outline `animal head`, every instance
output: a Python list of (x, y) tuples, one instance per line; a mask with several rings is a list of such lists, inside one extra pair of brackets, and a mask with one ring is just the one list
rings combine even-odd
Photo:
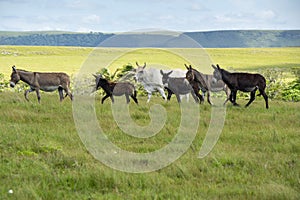
[(100, 84), (104, 81), (102, 80), (105, 80), (101, 74), (97, 75), (93, 74), (94, 78), (95, 76), (95, 81), (96, 85), (95, 83), (95, 89), (98, 90), (98, 88), (102, 85)]
[(194, 78), (194, 73), (193, 69), (191, 65), (187, 66), (189, 65), (185, 64), (186, 69), (188, 70), (186, 74), (186, 78), (189, 82), (194, 80), (195, 76)]
[(135, 68), (135, 73), (136, 73), (134, 78), (135, 78), (136, 81), (142, 81), (143, 79), (144, 74), (144, 70), (146, 67), (146, 61), (143, 66), (141, 66), (137, 63), (139, 62), (136, 62), (137, 68), (136, 70)]
[(19, 82), (20, 78), (20, 76), (15, 66), (12, 66), (12, 72), (11, 76), (10, 85), (12, 88), (16, 86), (15, 85)]
[(162, 76), (162, 82), (164, 85), (168, 83), (169, 78), (170, 74), (174, 71), (171, 71), (167, 73), (164, 73), (161, 69), (160, 72)]
[(221, 69), (217, 63), (216, 67), (213, 63), (212, 66), (214, 69), (213, 76), (213, 80), (212, 78), (213, 83), (215, 83), (220, 80), (222, 80), (222, 78)]

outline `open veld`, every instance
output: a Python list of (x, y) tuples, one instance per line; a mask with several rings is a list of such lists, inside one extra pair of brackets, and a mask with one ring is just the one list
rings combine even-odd
[[(219, 139), (212, 151), (203, 159), (197, 158), (210, 123), (212, 107), (206, 102), (199, 106), (200, 118), (196, 137), (184, 155), (170, 165), (154, 172), (135, 174), (117, 171), (96, 160), (85, 148), (77, 132), (73, 117), (71, 100), (66, 99), (60, 104), (57, 92), (51, 94), (41, 93), (41, 104), (37, 103), (36, 94), (30, 93), (28, 102), (24, 99), (23, 92), (11, 91), (0, 92), (0, 153), (1, 157), (0, 172), (0, 199), (7, 199), (300, 199), (300, 193), (300, 140), (299, 135), (300, 123), (300, 103), (270, 100), (270, 109), (265, 109), (264, 102), (260, 96), (247, 108), (227, 105), (225, 123)], [(180, 108), (174, 97), (166, 104), (160, 97), (154, 96), (148, 105), (145, 97), (138, 96), (140, 104), (136, 106), (132, 101), (129, 106), (132, 120), (138, 124), (145, 125), (150, 124), (149, 111), (154, 104), (160, 104), (167, 110), (167, 121), (161, 132), (153, 137), (144, 139), (131, 137), (120, 130), (112, 115), (110, 99), (101, 106), (99, 93), (95, 99), (95, 109), (99, 123), (110, 140), (121, 148), (135, 152), (150, 152), (161, 148), (170, 142), (176, 133), (180, 119)], [(8, 81), (12, 65), (34, 71), (62, 71), (72, 74), (76, 73), (92, 50), (91, 48), (64, 47), (34, 47), (0, 46), (0, 71)], [(256, 49), (206, 49), (212, 60), (222, 66), (231, 66), (231, 70), (256, 71), (261, 69), (277, 67), (283, 69), (300, 68), (299, 48), (258, 48)], [(142, 63), (147, 60), (147, 55), (137, 52), (129, 62), (133, 64), (136, 60)], [(238, 103), (245, 105), (247, 100), (239, 97)], [(165, 65), (175, 60), (166, 60)]]
[[(84, 63), (90, 54), (93, 52), (94, 48), (74, 47), (51, 47), (29, 46), (0, 46), (0, 73), (3, 73), (8, 80), (11, 72), (11, 66), (15, 65), (17, 68), (30, 70), (31, 71), (63, 71), (69, 74), (73, 74), (77, 72)], [(255, 70), (263, 68), (279, 68), (286, 69), (294, 67), (300, 67), (300, 48), (228, 48), (213, 49), (203, 49), (203, 53), (207, 53), (213, 63), (217, 63), (225, 68), (228, 68), (238, 70)], [(148, 62), (149, 59), (155, 50), (151, 51), (151, 48), (147, 53), (139, 51), (132, 52), (125, 60), (119, 59), (109, 69), (113, 72), (116, 68), (129, 63), (134, 65), (137, 60), (140, 63)], [(159, 61), (163, 64), (171, 68), (185, 68), (182, 62), (175, 63), (173, 59), (164, 58), (166, 54), (161, 53)], [(104, 49), (99, 51), (101, 52), (104, 58), (107, 55), (112, 55), (111, 57), (122, 55), (122, 49), (114, 49), (114, 52)], [(100, 63), (97, 63), (96, 67), (100, 69), (108, 66), (104, 66)], [(199, 58), (199, 63), (201, 63), (201, 58)]]

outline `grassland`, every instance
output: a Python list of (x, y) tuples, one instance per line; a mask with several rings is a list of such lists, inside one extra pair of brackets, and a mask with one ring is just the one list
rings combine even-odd
[[(11, 72), (11, 66), (15, 65), (20, 68), (35, 71), (63, 71), (69, 74), (75, 74), (85, 62), (89, 55), (93, 52), (93, 48), (73, 47), (50, 47), (28, 46), (0, 46), (0, 73), (3, 73), (8, 80)], [(218, 63), (225, 68), (230, 69), (247, 71), (251, 70), (255, 70), (263, 68), (279, 68), (283, 69), (296, 68), (300, 68), (300, 48), (242, 48), (220, 49), (212, 49), (204, 49), (203, 52), (206, 51), (212, 62)], [(109, 68), (112, 72), (117, 68), (129, 63), (133, 64), (137, 61), (141, 63), (146, 62), (153, 57), (153, 51), (148, 50), (148, 53), (138, 51), (134, 51), (116, 60)], [(182, 59), (174, 58), (174, 56), (167, 52), (168, 53), (156, 53), (156, 61), (172, 68), (183, 68)], [(122, 51), (127, 51), (121, 49), (107, 50), (104, 49), (99, 51), (102, 57), (109, 55), (112, 57), (122, 54)], [(98, 69), (105, 67), (102, 63), (97, 63)], [(191, 54), (194, 52), (191, 48)], [(199, 62), (201, 63), (201, 58), (199, 58)]]
[[(0, 93), (0, 153), (1, 157), (0, 172), (0, 199), (7, 199), (300, 199), (300, 166), (299, 161), (300, 147), (299, 128), (300, 112), (300, 103), (277, 101), (270, 101), (270, 109), (266, 110), (262, 98), (258, 97), (249, 108), (227, 106), (225, 126), (217, 144), (207, 157), (199, 159), (198, 154), (210, 122), (211, 107), (206, 103), (200, 106), (200, 124), (196, 137), (191, 146), (185, 154), (169, 166), (154, 172), (139, 174), (124, 173), (112, 169), (93, 158), (82, 143), (76, 131), (72, 113), (72, 104), (68, 98), (60, 104), (58, 94), (42, 94), (41, 104), (37, 103), (35, 94), (29, 94), (30, 102), (25, 101), (23, 93), (8, 91)], [(112, 142), (125, 149), (137, 152), (153, 151), (167, 144), (174, 136), (177, 121), (180, 117), (179, 107), (174, 97), (169, 103), (164, 103), (159, 97), (153, 97), (151, 104), (146, 104), (146, 97), (139, 97), (140, 105), (130, 104), (130, 110), (133, 120), (139, 124), (149, 124), (148, 112), (151, 106), (157, 103), (165, 107), (170, 118), (166, 127), (155, 137), (148, 139), (139, 139), (127, 136), (119, 129), (113, 119), (109, 99), (104, 105), (100, 105), (100, 96), (97, 94), (95, 107), (99, 123)], [(29, 70), (50, 71), (64, 71), (71, 74), (78, 70), (92, 49), (88, 48), (62, 47), (2, 47), (0, 53), (4, 51), (13, 53), (0, 55), (1, 71), (8, 80), (12, 64)], [(207, 49), (213, 61), (225, 66), (232, 66), (236, 69), (247, 70), (276, 66), (285, 69), (299, 66), (299, 48), (276, 49)], [(141, 63), (147, 58), (142, 55), (132, 55)], [(238, 99), (239, 104), (245, 104), (246, 100)], [(260, 55), (259, 50), (265, 52)], [(137, 61), (133, 59), (127, 62)]]
[[(0, 169), (1, 185), (0, 189), (1, 199), (149, 199), (299, 199), (300, 190), (299, 185), (299, 167), (300, 140), (298, 136), (300, 114), (299, 113), (300, 104), (275, 101), (270, 102), (270, 109), (266, 110), (261, 99), (256, 101), (247, 109), (228, 106), (225, 125), (221, 136), (217, 144), (211, 153), (203, 159), (197, 158), (200, 147), (209, 125), (211, 107), (206, 104), (200, 106), (201, 119), (196, 138), (187, 152), (179, 159), (168, 167), (154, 172), (142, 174), (132, 174), (116, 171), (95, 160), (84, 147), (76, 131), (72, 115), (72, 105), (68, 98), (60, 105), (57, 95), (42, 95), (42, 105), (37, 104), (35, 95), (30, 95), (31, 102), (25, 101), (21, 93), (0, 93), (1, 102), (0, 106), (1, 154), (1, 164)], [(122, 148), (138, 152), (158, 149), (174, 136), (170, 133), (176, 132), (176, 126), (169, 125), (164, 131), (150, 141), (125, 137), (112, 118), (110, 101), (101, 106), (99, 96), (96, 100), (96, 109), (99, 120), (110, 139)], [(138, 123), (149, 123), (148, 113), (150, 106), (156, 103), (161, 103), (172, 116), (178, 115), (178, 106), (174, 99), (168, 104), (162, 103), (160, 98), (153, 98), (152, 104), (145, 104), (146, 98), (140, 98), (140, 106), (132, 104), (130, 108), (134, 120)], [(8, 190), (13, 190), (13, 194), (9, 194)], [(239, 103), (246, 103), (242, 99)]]

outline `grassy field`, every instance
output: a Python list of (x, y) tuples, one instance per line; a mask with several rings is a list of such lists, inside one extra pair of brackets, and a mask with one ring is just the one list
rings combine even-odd
[[(69, 74), (75, 74), (84, 63), (94, 48), (70, 47), (60, 47), (18, 46), (0, 46), (0, 73), (3, 73), (8, 80), (11, 72), (11, 66), (15, 65), (19, 68), (35, 71), (63, 71)], [(283, 69), (296, 68), (300, 68), (300, 48), (232, 48), (230, 49), (207, 49), (203, 50), (203, 54), (206, 51), (212, 62), (217, 63), (228, 69), (248, 71), (264, 68), (279, 68)], [(140, 63), (148, 62), (148, 64), (155, 55), (155, 61), (172, 68), (184, 68), (183, 63), (181, 59), (168, 52), (159, 51), (159, 53), (149, 50), (147, 52), (135, 51), (125, 55), (113, 62), (109, 68), (112, 72), (117, 68), (129, 63), (134, 65), (137, 60)], [(99, 51), (102, 57), (118, 55), (122, 54), (122, 51), (127, 51), (121, 49), (107, 50), (104, 49)], [(100, 69), (104, 67), (101, 63), (97, 63), (97, 67)], [(191, 55), (194, 51), (191, 48)], [(201, 58), (199, 58), (199, 62), (201, 63)]]
[[(275, 101), (270, 101), (270, 109), (266, 110), (262, 99), (257, 100), (248, 109), (227, 106), (226, 120), (221, 137), (212, 152), (202, 160), (197, 156), (209, 125), (211, 108), (208, 104), (200, 106), (201, 119), (196, 138), (191, 146), (183, 156), (171, 165), (155, 172), (140, 174), (132, 174), (113, 170), (94, 159), (84, 147), (76, 131), (72, 115), (72, 105), (69, 99), (60, 104), (57, 95), (42, 94), (42, 105), (37, 104), (35, 95), (30, 95), (30, 102), (25, 102), (23, 94), (6, 92), (0, 94), (1, 125), (0, 123), (1, 137), (0, 147), (1, 157), (0, 174), (1, 180), (0, 193), (1, 199), (173, 199), (299, 199), (300, 195), (299, 183), (300, 179), (300, 168), (299, 164), (300, 142), (298, 135), (300, 115), (300, 104)], [(168, 125), (165, 130), (154, 138), (146, 139), (138, 139), (126, 136), (119, 130), (112, 117), (110, 101), (101, 106), (99, 96), (96, 97), (96, 109), (99, 122), (110, 139), (122, 148), (137, 152), (159, 149), (174, 136), (171, 132), (176, 132), (176, 126)], [(178, 114), (178, 106), (174, 98), (168, 103), (163, 103), (160, 98), (154, 97), (150, 104), (145, 103), (146, 99), (140, 97), (140, 106), (131, 103), (130, 110), (135, 121), (141, 124), (149, 123), (148, 112), (152, 104), (161, 103), (173, 117)], [(247, 102), (243, 100), (238, 101), (243, 104)], [(13, 194), (9, 194), (8, 190), (13, 190)]]
[[(0, 172), (0, 199), (300, 199), (300, 165), (299, 161), (300, 147), (299, 128), (300, 112), (300, 103), (277, 101), (269, 101), (270, 110), (265, 109), (263, 98), (259, 97), (248, 108), (227, 106), (225, 124), (221, 135), (216, 145), (207, 157), (199, 159), (198, 154), (210, 122), (211, 107), (206, 103), (200, 106), (200, 120), (196, 138), (186, 153), (171, 165), (154, 172), (138, 174), (125, 173), (109, 168), (94, 158), (86, 149), (79, 137), (74, 124), (71, 101), (67, 99), (60, 104), (58, 94), (41, 93), (41, 104), (38, 104), (34, 92), (29, 95), (30, 103), (24, 99), (23, 92), (8, 91), (0, 93), (0, 153), (1, 157)], [(180, 118), (180, 110), (174, 96), (170, 103), (164, 103), (160, 97), (154, 96), (150, 104), (146, 104), (146, 97), (138, 97), (140, 103), (138, 106), (131, 102), (130, 111), (133, 120), (138, 124), (148, 124), (150, 120), (148, 115), (151, 105), (160, 104), (167, 110), (168, 120), (162, 132), (149, 139), (141, 139), (128, 136), (119, 129), (112, 116), (110, 100), (101, 105), (99, 93), (96, 97), (95, 108), (99, 123), (110, 140), (122, 148), (136, 152), (148, 152), (164, 147), (173, 137), (177, 130), (176, 124)], [(64, 47), (28, 47), (0, 46), (0, 71), (8, 81), (12, 64), (29, 70), (46, 71), (64, 71), (70, 74), (75, 74), (92, 50), (91, 48)], [(206, 49), (213, 61), (223, 66), (230, 66), (235, 70), (256, 70), (275, 67), (286, 69), (300, 66), (300, 48), (251, 49)], [(152, 52), (144, 55), (137, 51), (125, 58), (121, 57), (115, 66), (127, 61), (133, 63), (137, 60), (142, 64)], [(173, 63), (176, 59), (161, 60), (164, 64)], [(246, 99), (237, 99), (238, 103), (245, 105)]]

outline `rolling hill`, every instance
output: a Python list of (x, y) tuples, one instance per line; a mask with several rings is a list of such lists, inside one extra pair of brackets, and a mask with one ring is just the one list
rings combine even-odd
[[(176, 41), (180, 41), (180, 37), (184, 36), (188, 36), (206, 48), (219, 48), (242, 47), (293, 47), (300, 46), (300, 30), (230, 30), (226, 31), (218, 31), (196, 32), (187, 32), (176, 35), (165, 35), (157, 32), (144, 34), (130, 33), (132, 34), (125, 34), (118, 38), (119, 42), (115, 41), (114, 44), (110, 44), (107, 46), (122, 47), (140, 47), (144, 46), (157, 47), (183, 47), (186, 45)], [(23, 32), (14, 32), (0, 31), (0, 45), (17, 45), (40, 46), (74, 46), (95, 47), (109, 38), (113, 36), (119, 36), (121, 35), (110, 33), (92, 32), (88, 33), (53, 31)], [(165, 42), (157, 44), (152, 42), (157, 40)]]

